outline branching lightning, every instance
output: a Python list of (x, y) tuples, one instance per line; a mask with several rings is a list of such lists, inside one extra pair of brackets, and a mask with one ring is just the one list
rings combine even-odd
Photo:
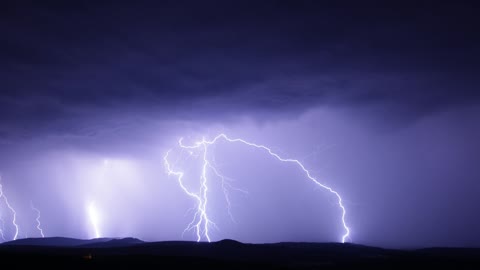
[[(3, 190), (3, 187), (1, 183), (1, 176), (0, 178), (0, 200), (2, 197), (4, 201), (7, 208), (11, 211), (13, 216), (12, 223), (15, 229), (15, 233), (13, 239), (14, 240), (16, 240), (18, 236), (19, 231), (19, 227), (17, 223), (16, 222), (16, 216), (17, 214), (13, 207), (10, 204)], [(2, 238), (3, 236), (3, 230), (2, 232)]]
[[(183, 182), (184, 172), (180, 171), (176, 171), (170, 163), (168, 158), (170, 154), (171, 150), (168, 151), (164, 157), (164, 162), (168, 175), (172, 175), (176, 176), (181, 189), (190, 197), (196, 201), (196, 211), (192, 221), (187, 227), (184, 232), (194, 229), (197, 237), (197, 241), (204, 239), (210, 242), (209, 228), (212, 226), (216, 227), (215, 223), (209, 218), (207, 211), (208, 195), (208, 181), (207, 172), (209, 168), (217, 177), (221, 179), (222, 187), (227, 204), (228, 212), (233, 221), (233, 216), (230, 207), (230, 201), (227, 187), (231, 187), (224, 176), (217, 170), (208, 157), (208, 152), (209, 146), (211, 146), (221, 139), (231, 143), (239, 143), (265, 151), (271, 156), (282, 162), (295, 164), (304, 172), (308, 179), (320, 187), (328, 191), (335, 196), (337, 203), (341, 210), (341, 221), (345, 233), (340, 237), (343, 244), (350, 235), (350, 229), (345, 221), (346, 215), (346, 210), (343, 204), (343, 200), (339, 193), (330, 187), (321, 183), (315, 178), (310, 173), (301, 162), (295, 159), (283, 158), (264, 145), (255, 144), (239, 138), (232, 139), (223, 133), (218, 135), (213, 139), (209, 141), (204, 138), (200, 141), (195, 142), (193, 145), (184, 145), (182, 137), (178, 142), (179, 146), (184, 150), (188, 150), (191, 155), (194, 153), (191, 151), (202, 151), (203, 164), (200, 179), (201, 183), (199, 192), (190, 191)], [(243, 190), (238, 190), (244, 192)]]
[(231, 204), (229, 192), (229, 189), (233, 189), (233, 190), (241, 192), (248, 195), (248, 191), (241, 189), (233, 187), (228, 181), (232, 181), (227, 177), (219, 173), (219, 171), (213, 166), (209, 164), (209, 167), (213, 172), (221, 181), (221, 186), (227, 206), (227, 211), (230, 218), (234, 223), (236, 223), (235, 219), (231, 211)]
[[(184, 174), (183, 172), (174, 171), (168, 160), (170, 152), (169, 150), (164, 157), (165, 166), (169, 175), (173, 175), (177, 176), (179, 184), (183, 191), (189, 196), (196, 200), (198, 204), (197, 210), (191, 223), (187, 227), (184, 231), (185, 232), (195, 228), (196, 233), (197, 237), (197, 241), (200, 241), (202, 237), (202, 232), (206, 239), (210, 242), (210, 238), (208, 233), (208, 229), (210, 224), (214, 225), (214, 223), (209, 219), (206, 211), (207, 201), (206, 197), (208, 188), (207, 187), (206, 167), (208, 166), (208, 161), (203, 167), (203, 172), (201, 176), (202, 184), (201, 192), (197, 193), (191, 192), (186, 188), (183, 182), (183, 178)], [(204, 161), (206, 157), (206, 146), (205, 148)]]
[(43, 239), (45, 236), (43, 232), (43, 228), (42, 230), (41, 225), (40, 217), (41, 219), (41, 214), (40, 210), (33, 205), (33, 202), (30, 202), (31, 209), (37, 213), (36, 219), (37, 225), (36, 227), (37, 229), (40, 233)]

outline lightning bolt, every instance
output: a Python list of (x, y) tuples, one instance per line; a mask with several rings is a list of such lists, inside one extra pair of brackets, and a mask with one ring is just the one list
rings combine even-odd
[(350, 229), (345, 221), (346, 215), (346, 210), (342, 198), (339, 193), (330, 187), (321, 183), (315, 178), (311, 174), (300, 161), (296, 159), (284, 158), (272, 151), (269, 147), (262, 145), (249, 142), (243, 139), (235, 138), (233, 139), (222, 133), (218, 135), (209, 141), (204, 138), (200, 141), (195, 142), (192, 146), (183, 144), (183, 138), (179, 139), (178, 143), (182, 150), (188, 150), (192, 156), (192, 150), (199, 150), (203, 152), (203, 165), (200, 179), (201, 181), (200, 191), (196, 193), (187, 189), (183, 181), (184, 173), (180, 171), (175, 171), (168, 160), (171, 150), (168, 151), (164, 157), (164, 162), (168, 175), (172, 175), (176, 176), (180, 186), (183, 191), (197, 202), (196, 211), (192, 221), (183, 232), (195, 229), (197, 237), (197, 241), (201, 241), (203, 236), (210, 243), (209, 226), (212, 225), (216, 227), (214, 222), (208, 217), (207, 210), (207, 205), (208, 199), (207, 195), (208, 189), (207, 169), (211, 169), (216, 176), (220, 178), (222, 182), (222, 186), (227, 204), (229, 215), (233, 218), (230, 211), (230, 201), (225, 179), (212, 164), (209, 160), (207, 154), (209, 146), (213, 145), (221, 139), (231, 143), (239, 143), (262, 150), (278, 160), (285, 163), (292, 163), (298, 166), (313, 183), (326, 190), (335, 196), (338, 205), (341, 210), (341, 220), (344, 231), (340, 241), (344, 243), (350, 234)]
[[(170, 149), (164, 157), (164, 161), (167, 171), (168, 175), (172, 175), (177, 176), (178, 181), (181, 188), (187, 195), (194, 199), (198, 203), (197, 210), (192, 221), (183, 232), (189, 231), (195, 228), (196, 233), (197, 237), (197, 241), (201, 241), (202, 235), (201, 237), (202, 231), (204, 236), (210, 243), (210, 237), (208, 233), (208, 229), (210, 224), (215, 226), (213, 222), (209, 219), (206, 211), (207, 201), (206, 197), (208, 189), (207, 186), (206, 168), (208, 165), (208, 161), (204, 163), (203, 168), (203, 172), (201, 176), (202, 184), (201, 190), (199, 194), (189, 191), (183, 182), (184, 172), (175, 171), (170, 164), (168, 160), (168, 157), (170, 153)], [(203, 156), (206, 161), (206, 146), (204, 156)]]
[(0, 236), (4, 242), (6, 240), (4, 234), (4, 227), (5, 223), (3, 219), (0, 218), (1, 227), (0, 228)]
[[(4, 202), (8, 209), (12, 212), (13, 216), (12, 224), (15, 228), (15, 233), (13, 239), (14, 240), (16, 240), (18, 236), (19, 231), (19, 227), (17, 223), (16, 222), (16, 214), (17, 214), (13, 207), (10, 204), (7, 197), (6, 196), (3, 191), (3, 187), (1, 183), (1, 175), (0, 177), (0, 198), (3, 198)], [(3, 231), (2, 234), (3, 236)]]
[(32, 200), (30, 203), (31, 209), (37, 213), (37, 215), (36, 219), (37, 225), (36, 227), (37, 229), (40, 233), (43, 239), (45, 236), (43, 232), (43, 229), (41, 227), (41, 221), (40, 223), (41, 214), (40, 210), (34, 206)]
[(236, 223), (235, 219), (231, 211), (231, 207), (230, 194), (229, 189), (231, 189), (249, 195), (248, 191), (241, 189), (233, 187), (229, 182), (233, 180), (219, 173), (216, 167), (210, 165), (209, 167), (214, 173), (221, 181), (221, 186), (227, 206), (227, 212), (232, 222)]
[(88, 213), (90, 218), (91, 224), (94, 230), (95, 236), (95, 238), (100, 238), (101, 236), (100, 231), (98, 225), (99, 222), (98, 217), (98, 212), (93, 201), (88, 206)]

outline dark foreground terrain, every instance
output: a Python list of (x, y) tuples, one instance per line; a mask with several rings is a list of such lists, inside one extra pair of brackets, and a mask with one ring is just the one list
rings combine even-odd
[(36, 269), (77, 269), (81, 268), (100, 269), (127, 269), (154, 268), (197, 269), (341, 269), (410, 269), (414, 268), (431, 269), (480, 269), (480, 249), (437, 248), (414, 250), (391, 250), (351, 244), (323, 243), (288, 243), (266, 244), (245, 244), (230, 240), (225, 240), (212, 243), (178, 242), (143, 242), (135, 238), (115, 239), (106, 238), (89, 240), (82, 240), (67, 238), (45, 238), (41, 239), (22, 239), (0, 245), (0, 260), (2, 269), (17, 268), (31, 268), (34, 264)]

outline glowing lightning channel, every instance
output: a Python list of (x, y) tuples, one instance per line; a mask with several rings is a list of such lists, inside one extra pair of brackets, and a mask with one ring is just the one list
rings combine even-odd
[(91, 224), (94, 230), (95, 236), (95, 238), (100, 238), (101, 236), (98, 225), (99, 221), (98, 213), (96, 208), (94, 202), (91, 202), (88, 206), (88, 213), (90, 218)]
[[(19, 227), (17, 223), (16, 222), (16, 212), (13, 207), (9, 204), (8, 199), (4, 193), (2, 184), (0, 182), (0, 198), (3, 198), (6, 206), (12, 212), (13, 216), (13, 218), (12, 223), (15, 228), (15, 233), (13, 239), (14, 240), (16, 240), (18, 236), (19, 231)], [(1, 178), (0, 176), (0, 180), (1, 182)]]
[(207, 195), (208, 189), (207, 182), (207, 168), (210, 168), (216, 175), (222, 179), (222, 186), (227, 202), (230, 216), (230, 201), (224, 185), (225, 179), (208, 160), (207, 152), (208, 146), (215, 144), (219, 139), (223, 139), (228, 142), (235, 143), (242, 143), (248, 146), (263, 150), (281, 162), (293, 163), (299, 166), (309, 179), (317, 185), (327, 190), (334, 195), (337, 199), (338, 204), (342, 212), (341, 219), (345, 233), (342, 235), (341, 242), (344, 243), (350, 234), (350, 229), (345, 222), (346, 212), (342, 198), (339, 193), (328, 186), (321, 183), (314, 178), (301, 162), (295, 159), (287, 159), (281, 157), (266, 146), (253, 143), (238, 138), (232, 139), (223, 133), (218, 135), (212, 140), (208, 141), (203, 138), (192, 145), (187, 145), (183, 144), (183, 137), (178, 141), (179, 145), (182, 149), (190, 150), (199, 149), (203, 149), (203, 163), (201, 177), (201, 188), (198, 194), (190, 191), (186, 188), (183, 182), (184, 173), (179, 171), (174, 171), (168, 160), (169, 155), (171, 150), (168, 151), (164, 157), (164, 161), (168, 174), (177, 176), (179, 184), (183, 191), (189, 196), (193, 198), (198, 202), (197, 206), (197, 210), (192, 221), (187, 227), (184, 232), (195, 228), (198, 242), (202, 239), (202, 234), (210, 243), (210, 238), (208, 229), (210, 224), (215, 225), (208, 217), (207, 212)]
[(33, 202), (30, 202), (31, 209), (37, 213), (37, 215), (36, 219), (37, 225), (36, 227), (37, 229), (40, 233), (43, 239), (45, 236), (43, 232), (43, 229), (41, 227), (41, 221), (40, 223), (41, 214), (40, 210), (33, 205)]
[(1, 227), (0, 228), (0, 236), (4, 242), (6, 240), (4, 234), (4, 220), (0, 218)]
[[(210, 238), (208, 234), (208, 229), (210, 224), (215, 225), (208, 217), (206, 211), (207, 200), (205, 200), (207, 193), (206, 191), (200, 193), (203, 193), (203, 199), (202, 195), (189, 191), (185, 186), (183, 182), (183, 178), (184, 174), (183, 172), (174, 171), (168, 160), (168, 157), (170, 153), (170, 149), (164, 157), (164, 161), (167, 171), (168, 175), (172, 175), (177, 176), (179, 184), (183, 191), (189, 196), (196, 200), (198, 204), (197, 206), (197, 210), (192, 221), (183, 232), (189, 231), (194, 228), (196, 232), (197, 237), (197, 241), (200, 241), (202, 237), (201, 234), (203, 232), (204, 236), (210, 243)], [(201, 180), (202, 178), (202, 189), (207, 187), (207, 181), (206, 174), (202, 172)], [(205, 171), (208, 165), (208, 161), (203, 167)], [(204, 153), (204, 160), (206, 160), (206, 156)], [(204, 222), (203, 228), (202, 230), (202, 225)]]
[(227, 181), (229, 178), (221, 174), (220, 173), (215, 167), (209, 164), (209, 167), (214, 173), (221, 181), (221, 185), (225, 200), (227, 204), (227, 212), (232, 222), (236, 223), (235, 219), (231, 211), (231, 204), (229, 192), (228, 190), (231, 189), (241, 192), (248, 195), (248, 191), (234, 187)]

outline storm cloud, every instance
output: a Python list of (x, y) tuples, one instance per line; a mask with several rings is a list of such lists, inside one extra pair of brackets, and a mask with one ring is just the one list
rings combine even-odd
[[(107, 236), (134, 236), (149, 240), (178, 240), (191, 218), (185, 213), (192, 205), (173, 178), (165, 173), (163, 158), (168, 149), (178, 150), (177, 141), (182, 136), (188, 143), (223, 132), (269, 146), (283, 155), (301, 160), (321, 182), (336, 188), (344, 197), (353, 241), (357, 243), (399, 247), (438, 245), (467, 246), (478, 244), (480, 219), (476, 216), (479, 190), (480, 123), (480, 36), (477, 32), (479, 6), (474, 3), (438, 3), (429, 1), (388, 3), (381, 1), (337, 1), (330, 3), (310, 1), (97, 1), (6, 1), (0, 7), (0, 172), (6, 193), (18, 210), (23, 233), (34, 234), (28, 201), (33, 200), (42, 213), (46, 234), (52, 236), (93, 237), (84, 205), (93, 199), (103, 215), (102, 230)], [(276, 163), (263, 153), (224, 143), (215, 147), (216, 159), (225, 174), (234, 179), (235, 187), (249, 189), (249, 196), (233, 192), (232, 203), (238, 224), (231, 223), (225, 213), (220, 189), (212, 187), (212, 209), (222, 230), (214, 233), (214, 239), (231, 238), (248, 242), (308, 241), (338, 241), (338, 207), (293, 168)], [(184, 160), (177, 165), (187, 169), (193, 166)], [(184, 239), (196, 240), (188, 233)]]
[(1, 22), (2, 95), (0, 101), (2, 137), (29, 136), (33, 133), (79, 131), (86, 127), (82, 120), (95, 118), (101, 124), (120, 111), (128, 111), (141, 117), (171, 117), (191, 120), (212, 118), (221, 113), (225, 117), (243, 115), (265, 118), (297, 115), (309, 108), (321, 105), (351, 107), (380, 106), (385, 117), (398, 121), (411, 121), (423, 115), (461, 105), (478, 103), (478, 55), (473, 54), (480, 44), (473, 28), (477, 19), (474, 12), (461, 4), (449, 5), (423, 3), (386, 6), (380, 3), (320, 4), (310, 1), (295, 3), (285, 1), (247, 2), (165, 2), (161, 4), (141, 1), (135, 4), (104, 2), (93, 4), (83, 1), (43, 4), (23, 0), (3, 4)]

